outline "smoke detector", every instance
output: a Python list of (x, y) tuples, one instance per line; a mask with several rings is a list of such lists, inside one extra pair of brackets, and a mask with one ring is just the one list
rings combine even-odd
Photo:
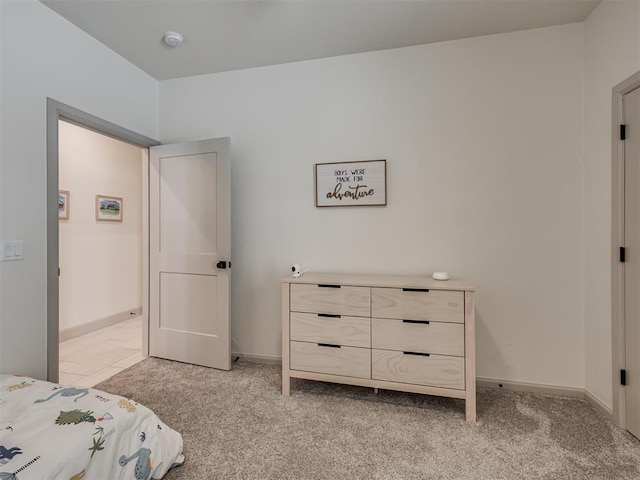
[(170, 47), (175, 48), (183, 45), (184, 39), (183, 35), (179, 33), (172, 31), (167, 31), (163, 36), (164, 42)]

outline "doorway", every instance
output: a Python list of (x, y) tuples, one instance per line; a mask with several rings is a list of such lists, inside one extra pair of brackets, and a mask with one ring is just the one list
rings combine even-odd
[(612, 307), (613, 371), (613, 415), (615, 423), (640, 439), (640, 297), (638, 293), (640, 289), (640, 72), (613, 88), (613, 129), (612, 184)]
[[(157, 146), (157, 142), (51, 99), (47, 99), (47, 377), (50, 382), (59, 383), (59, 297), (60, 293), (59, 210), (59, 121), (63, 120), (141, 148), (144, 168), (142, 178), (142, 355), (148, 355), (151, 347), (153, 356), (194, 363), (226, 370), (230, 369), (230, 323), (229, 306), (231, 254), (229, 137)], [(105, 205), (103, 212), (102, 199), (94, 214), (113, 220), (113, 215), (123, 211), (121, 199), (103, 194)], [(209, 198), (209, 202), (204, 207), (201, 200)], [(194, 352), (185, 358), (184, 351)], [(155, 281), (150, 282), (150, 271)]]
[[(59, 299), (60, 291), (59, 284), (60, 264), (59, 241), (59, 221), (58, 200), (61, 187), (59, 183), (59, 121), (61, 120), (136, 146), (142, 149), (148, 159), (148, 147), (160, 144), (157, 141), (123, 128), (82, 111), (48, 98), (47, 103), (47, 267), (47, 364), (48, 381), (59, 383), (59, 365), (60, 353), (59, 346), (60, 334)], [(143, 293), (141, 322), (143, 327), (142, 344), (142, 353), (146, 355), (148, 351), (148, 332), (146, 299)], [(148, 276), (142, 274), (143, 292), (148, 284)], [(148, 271), (147, 261), (143, 258), (142, 272)], [(148, 241), (148, 235), (143, 228), (142, 242)], [(143, 197), (148, 193), (143, 185)], [(73, 201), (68, 214), (72, 215)], [(109, 195), (109, 192), (95, 192), (101, 194)]]
[(59, 120), (59, 265), (59, 334), (60, 346), (59, 379), (60, 383), (91, 387), (141, 360), (142, 330), (142, 183), (144, 163), (143, 149), (63, 120)]

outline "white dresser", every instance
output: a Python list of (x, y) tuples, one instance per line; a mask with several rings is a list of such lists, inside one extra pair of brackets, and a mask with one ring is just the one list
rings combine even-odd
[(299, 278), (283, 279), (283, 350), (282, 357), (283, 395), (290, 395), (290, 377), (465, 399), (467, 421), (476, 421), (474, 287), (455, 280), (437, 281), (427, 277), (376, 276), (330, 274), (306, 274)]

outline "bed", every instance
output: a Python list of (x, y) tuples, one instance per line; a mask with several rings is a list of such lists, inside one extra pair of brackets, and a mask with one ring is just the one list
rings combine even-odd
[(51, 479), (62, 480), (121, 479), (144, 480), (162, 478), (169, 469), (182, 463), (184, 458), (182, 454), (183, 444), (181, 435), (163, 423), (151, 410), (132, 400), (91, 388), (64, 386), (21, 376), (0, 375), (0, 480), (40, 480)]

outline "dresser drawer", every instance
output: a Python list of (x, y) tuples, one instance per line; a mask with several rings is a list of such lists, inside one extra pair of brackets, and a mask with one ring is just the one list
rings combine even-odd
[(300, 313), (290, 312), (290, 339), (296, 341), (302, 341), (316, 343), (324, 343), (369, 348), (371, 344), (371, 323), (368, 317), (356, 317), (340, 315)]
[(448, 323), (427, 321), (371, 318), (371, 347), (378, 349), (406, 351), (457, 356), (464, 356), (464, 325), (457, 323)]
[(448, 388), (460, 390), (465, 390), (464, 358), (460, 357), (433, 355), (428, 356), (412, 355), (401, 352), (372, 349), (372, 378), (376, 380), (390, 381), (395, 382)]
[(386, 288), (372, 288), (371, 294), (372, 298), (372, 317), (384, 318), (423, 320), (445, 322), (464, 323), (464, 292), (458, 291), (426, 290)]
[(371, 349), (343, 346), (339, 348), (319, 345), (315, 343), (292, 341), (290, 345), (290, 369), (311, 372), (371, 379)]
[(333, 285), (299, 284), (291, 284), (290, 289), (290, 310), (298, 312), (334, 314), (355, 316), (370, 317), (371, 306), (370, 288), (366, 287), (357, 287)]

